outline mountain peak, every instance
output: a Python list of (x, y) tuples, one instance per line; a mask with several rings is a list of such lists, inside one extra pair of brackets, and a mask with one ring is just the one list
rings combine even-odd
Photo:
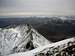
[[(7, 55), (11, 53), (18, 52), (22, 52), (30, 50), (36, 48), (40, 46), (42, 46), (52, 43), (46, 39), (46, 38), (41, 35), (35, 30), (34, 31), (34, 27), (33, 29), (30, 25), (24, 25), (26, 24), (22, 25), (13, 25), (6, 27), (2, 29), (1, 27), (0, 30), (1, 28), (0, 33), (0, 40), (1, 38), (0, 43), (1, 41), (0, 46), (1, 48), (0, 49), (1, 55)], [(3, 48), (3, 46), (4, 46), (4, 47)]]

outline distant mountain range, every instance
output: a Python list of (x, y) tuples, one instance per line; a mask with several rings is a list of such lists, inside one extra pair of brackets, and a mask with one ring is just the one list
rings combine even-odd
[[(33, 26), (36, 30), (44, 36), (48, 38), (49, 40), (53, 40), (55, 43), (56, 39), (58, 41), (62, 39), (69, 38), (71, 36), (75, 36), (75, 16), (51, 16), (47, 17), (43, 16), (42, 17), (40, 16), (28, 16), (24, 17), (10, 17), (12, 18), (8, 17), (0, 17), (0, 27), (5, 27), (12, 24), (29, 24)], [(56, 36), (57, 36), (57, 37), (56, 38)]]

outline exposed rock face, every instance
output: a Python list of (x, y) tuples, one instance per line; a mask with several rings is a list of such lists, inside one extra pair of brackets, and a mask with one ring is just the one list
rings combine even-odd
[(41, 35), (35, 30), (30, 26), (28, 25), (11, 25), (11, 26), (4, 28), (0, 28), (0, 56), (74, 56), (75, 54), (75, 37), (73, 38), (68, 39), (64, 40), (54, 43), (53, 43), (49, 41), (44, 37)]
[(40, 46), (42, 46), (52, 43), (49, 41), (41, 35), (30, 26), (26, 25), (13, 25), (8, 27), (7, 27), (3, 29), (1, 27), (0, 30), (0, 55), (7, 55), (13, 53), (20, 52), (24, 52), (30, 50), (31, 50)]

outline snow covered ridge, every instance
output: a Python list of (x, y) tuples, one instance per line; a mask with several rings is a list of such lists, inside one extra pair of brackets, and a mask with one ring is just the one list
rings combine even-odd
[(4, 56), (12, 53), (25, 52), (29, 50), (31, 50), (40, 46), (42, 46), (52, 43), (46, 39), (46, 38), (41, 35), (35, 30), (30, 26), (28, 25), (12, 25), (10, 26), (9, 26), (5, 28), (0, 28), (0, 52), (1, 54), (0, 55), (4, 55)]
[(5, 28), (0, 28), (0, 56), (52, 56), (50, 55), (54, 56), (58, 56), (56, 55), (61, 56), (65, 56), (63, 55), (70, 56), (68, 55), (73, 56), (75, 55), (75, 37), (68, 39), (63, 40), (55, 43), (51, 43), (53, 42), (47, 40), (46, 38), (41, 35), (35, 30), (34, 29), (34, 28), (29, 25), (12, 25), (10, 26), (9, 26)]
[[(57, 56), (57, 55), (64, 56), (65, 55), (65, 56), (69, 56), (70, 55), (70, 56), (74, 56), (75, 55), (75, 38), (70, 38), (70, 39), (67, 39), (62, 41), (59, 41), (60, 42), (52, 43), (52, 44), (49, 44), (44, 46), (41, 46), (37, 48), (30, 51), (27, 51), (27, 52), (15, 53), (15, 54), (12, 54), (8, 56), (51, 56), (52, 55), (52, 56)], [(68, 48), (68, 49), (67, 49)], [(69, 51), (70, 51), (70, 52)], [(71, 51), (72, 51), (72, 52)], [(69, 53), (68, 52), (69, 52)], [(71, 53), (70, 53), (71, 52)]]

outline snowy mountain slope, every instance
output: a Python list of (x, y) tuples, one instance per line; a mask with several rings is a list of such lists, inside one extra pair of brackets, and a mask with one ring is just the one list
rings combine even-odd
[(1, 38), (0, 43), (0, 52), (1, 54), (0, 55), (6, 56), (6, 55), (14, 53), (23, 52), (36, 48), (40, 46), (42, 46), (52, 43), (46, 39), (46, 38), (41, 35), (35, 30), (30, 26), (28, 25), (11, 25), (11, 26), (4, 28), (0, 28), (0, 40)]
[[(54, 43), (48, 45), (42, 46), (39, 47), (33, 50), (25, 52), (19, 53), (17, 53), (9, 55), (7, 56), (39, 56), (43, 55), (44, 56), (48, 55), (51, 56), (52, 55), (53, 56), (57, 56), (58, 55), (63, 56), (64, 55), (69, 56), (69, 53), (67, 53), (72, 50), (69, 50), (68, 52), (63, 50), (67, 49), (65, 48), (72, 47), (74, 45), (75, 46), (75, 38), (70, 38), (65, 40), (64, 40)], [(75, 52), (75, 47), (74, 47), (72, 48), (73, 54), (72, 51), (70, 56), (74, 56), (75, 54), (74, 50)], [(54, 53), (53, 54), (53, 52), (54, 52)]]
[(44, 37), (37, 32), (34, 28), (29, 25), (11, 25), (5, 28), (0, 28), (0, 56), (52, 56), (50, 55), (57, 56), (55, 55), (65, 56), (63, 55), (70, 56), (68, 55), (73, 56), (75, 55), (74, 51), (75, 53), (75, 37), (67, 39), (57, 42), (53, 43), (49, 41)]

